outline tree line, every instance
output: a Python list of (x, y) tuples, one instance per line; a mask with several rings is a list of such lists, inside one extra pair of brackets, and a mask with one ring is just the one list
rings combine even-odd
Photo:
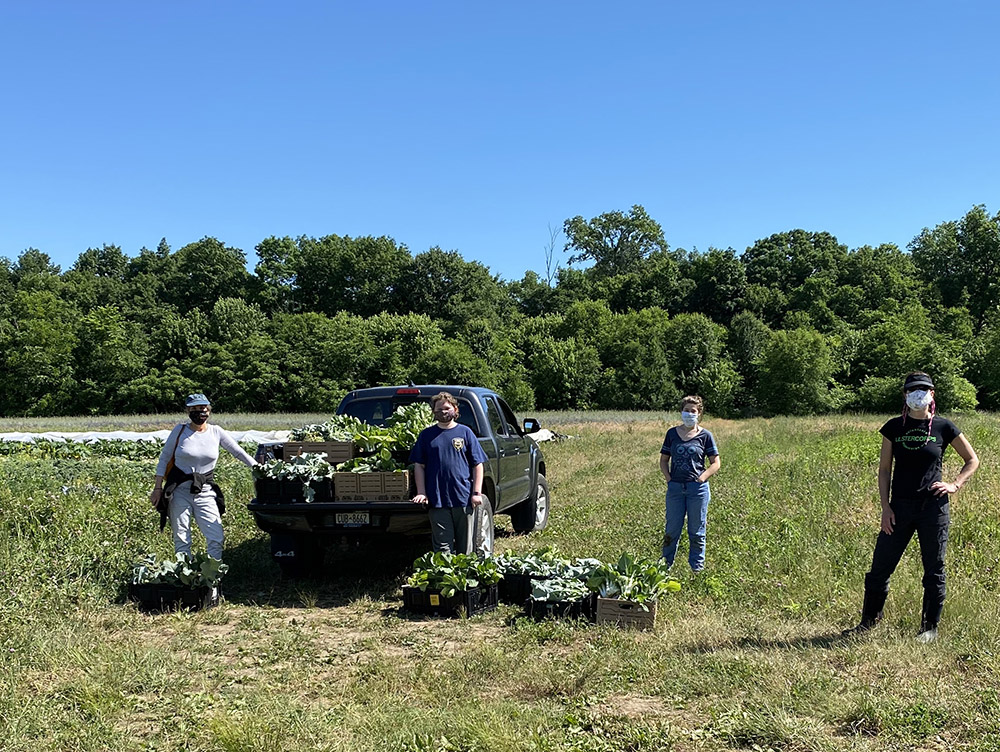
[(204, 390), (225, 411), (331, 411), (345, 392), (355, 387), (403, 383), (465, 383), (495, 388), (518, 409), (673, 409), (682, 394), (699, 393), (716, 416), (804, 414), (845, 410), (894, 411), (900, 406), (900, 376), (913, 369), (928, 370), (936, 380), (939, 409), (1000, 408), (1000, 217), (976, 205), (964, 217), (921, 231), (904, 250), (890, 244), (849, 249), (829, 233), (795, 230), (770, 235), (742, 251), (670, 249), (660, 225), (638, 204), (627, 211), (567, 219), (562, 228), (568, 265), (556, 264), (556, 232), (546, 253), (546, 275), (528, 270), (520, 280), (504, 281), (480, 263), (436, 247), (415, 255), (390, 237), (267, 237), (256, 248), (257, 263), (251, 273), (245, 252), (210, 236), (175, 251), (164, 241), (131, 257), (114, 245), (88, 249), (64, 272), (37, 248), (0, 262), (0, 413), (6, 416), (175, 411), (183, 394)]

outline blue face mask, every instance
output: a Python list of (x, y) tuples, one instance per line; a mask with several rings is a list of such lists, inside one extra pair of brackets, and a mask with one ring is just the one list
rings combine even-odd
[(906, 393), (905, 397), (907, 405), (912, 409), (921, 409), (929, 406), (933, 400), (931, 392), (927, 390), (914, 390)]
[(691, 428), (697, 425), (699, 418), (698, 413), (683, 411), (680, 414), (682, 422), (686, 427)]

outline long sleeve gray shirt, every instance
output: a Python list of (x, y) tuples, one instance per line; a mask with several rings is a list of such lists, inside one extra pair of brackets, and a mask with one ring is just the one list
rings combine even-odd
[(156, 475), (165, 476), (168, 462), (173, 453), (175, 465), (186, 474), (197, 473), (206, 473), (214, 469), (218, 459), (220, 446), (238, 460), (249, 467), (257, 464), (223, 428), (210, 423), (204, 431), (195, 431), (186, 423), (177, 426), (172, 430), (165, 443), (158, 462)]

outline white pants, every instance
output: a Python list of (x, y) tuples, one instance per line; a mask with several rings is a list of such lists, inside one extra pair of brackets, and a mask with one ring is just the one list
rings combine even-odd
[(190, 482), (183, 482), (176, 487), (170, 501), (168, 510), (175, 550), (190, 555), (192, 543), (191, 522), (192, 515), (206, 539), (206, 549), (209, 556), (222, 560), (224, 535), (221, 517), (218, 510), (215, 493), (209, 486), (205, 486), (200, 494), (192, 496)]

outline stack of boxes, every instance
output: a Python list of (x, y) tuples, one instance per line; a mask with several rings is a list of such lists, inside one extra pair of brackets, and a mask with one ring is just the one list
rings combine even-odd
[[(410, 486), (411, 474), (408, 470), (399, 472), (335, 472), (333, 479), (333, 501), (408, 501), (412, 496)], [(357, 448), (352, 441), (324, 441), (322, 442), (288, 442), (283, 445), (282, 456), (285, 460), (302, 453), (325, 453), (327, 462), (336, 465), (349, 460), (357, 456)]]

